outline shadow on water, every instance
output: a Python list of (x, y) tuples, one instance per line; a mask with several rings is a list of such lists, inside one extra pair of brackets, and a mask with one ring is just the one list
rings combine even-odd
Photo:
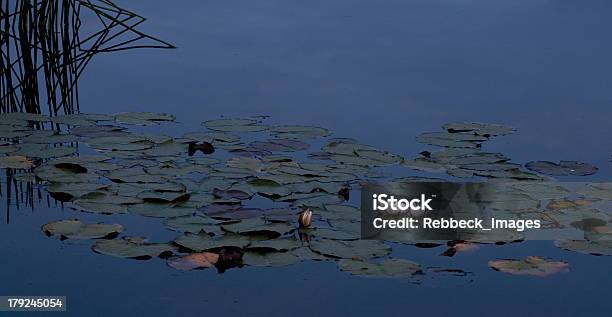
[(175, 48), (169, 43), (141, 32), (136, 28), (147, 19), (137, 14), (124, 9), (107, 0), (1, 0), (0, 8), (0, 113), (14, 112), (43, 113), (44, 103), (48, 105), (47, 113), (52, 116), (60, 114), (71, 114), (79, 112), (78, 80), (87, 65), (95, 54), (139, 48)]

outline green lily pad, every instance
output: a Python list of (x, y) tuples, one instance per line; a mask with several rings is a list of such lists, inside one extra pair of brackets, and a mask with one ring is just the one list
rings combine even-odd
[(12, 112), (0, 114), (0, 122), (24, 121), (39, 122), (47, 122), (51, 119), (47, 116), (39, 114), (20, 112)]
[(183, 135), (184, 138), (189, 139), (193, 141), (200, 142), (208, 142), (214, 144), (218, 142), (229, 143), (236, 143), (240, 141), (240, 137), (236, 135), (228, 133), (216, 132), (190, 132), (192, 133), (187, 133)]
[(454, 148), (475, 148), (479, 147), (479, 144), (489, 139), (487, 137), (466, 133), (455, 133), (433, 132), (423, 133), (417, 136), (416, 141), (420, 143), (438, 146)]
[(363, 259), (361, 260), (386, 256), (390, 253), (391, 248), (379, 241), (367, 240), (347, 241), (327, 240), (323, 239), (310, 242), (310, 248), (317, 253), (336, 258), (355, 259)]
[(92, 248), (96, 252), (102, 254), (122, 258), (143, 259), (149, 259), (153, 257), (168, 257), (178, 250), (176, 247), (168, 243), (148, 243), (142, 238), (125, 238), (127, 239), (115, 240), (100, 240), (95, 243)]
[(130, 183), (164, 183), (168, 181), (167, 177), (156, 175), (152, 175), (147, 173), (144, 169), (140, 168), (130, 168), (128, 169), (114, 170), (107, 173), (104, 176), (111, 180), (115, 182)]
[(569, 270), (569, 263), (562, 261), (553, 261), (537, 256), (529, 256), (522, 260), (506, 259), (489, 261), (489, 266), (496, 271), (517, 275), (529, 275), (541, 277), (545, 277), (554, 274), (568, 272)]
[(75, 219), (71, 220), (64, 220), (51, 222), (42, 226), (42, 231), (49, 236), (58, 235), (63, 239), (94, 239), (111, 237), (123, 232), (123, 226), (116, 224), (105, 224), (101, 223), (93, 224), (87, 224)]
[(278, 238), (280, 239), (262, 240), (257, 240), (252, 242), (247, 248), (249, 250), (255, 250), (259, 252), (284, 252), (292, 250), (301, 246), (297, 239), (293, 238)]
[(546, 161), (533, 161), (526, 164), (525, 167), (528, 169), (542, 174), (556, 176), (586, 176), (594, 174), (598, 171), (598, 168), (592, 165), (591, 164), (573, 161), (561, 161), (557, 163)]
[(444, 172), (448, 169), (448, 165), (435, 162), (435, 161), (423, 158), (418, 158), (411, 160), (405, 160), (401, 162), (401, 165), (413, 169), (422, 171), (435, 172)]
[(174, 115), (164, 113), (144, 112), (127, 112), (123, 113), (119, 113), (114, 115), (116, 121), (123, 123), (129, 124), (144, 125), (154, 125), (162, 121), (174, 121), (175, 119)]
[(351, 232), (347, 232), (342, 230), (338, 230), (331, 228), (314, 228), (312, 229), (300, 229), (300, 232), (304, 231), (303, 232), (320, 239), (343, 240), (357, 240), (361, 237), (359, 233)]
[(511, 134), (515, 132), (514, 128), (496, 124), (492, 124), (472, 122), (454, 122), (446, 124), (442, 127), (450, 133), (463, 132), (471, 132), (478, 135), (485, 136), (498, 136)]
[(583, 240), (565, 240), (563, 241), (555, 241), (555, 245), (560, 248), (565, 250), (594, 255), (601, 256), (603, 255), (608, 256), (612, 255), (612, 240), (591, 241)]
[(311, 146), (307, 143), (296, 140), (288, 139), (282, 139), (270, 139), (266, 141), (254, 141), (249, 144), (249, 147), (261, 150), (273, 152), (291, 152), (307, 150)]
[(95, 183), (101, 178), (98, 175), (90, 173), (75, 173), (71, 171), (61, 169), (51, 165), (42, 165), (34, 169), (34, 172), (38, 178), (46, 181), (58, 183)]
[(239, 222), (224, 224), (221, 226), (224, 231), (240, 234), (245, 234), (249, 235), (256, 234), (266, 234), (270, 233), (276, 236), (280, 236), (285, 235), (292, 232), (296, 229), (294, 226), (284, 223), (267, 223), (264, 219), (260, 218), (252, 218), (248, 219), (244, 219)]
[(52, 122), (58, 124), (64, 124), (73, 126), (90, 125), (95, 125), (99, 121), (113, 121), (114, 117), (108, 115), (98, 114), (87, 114), (82, 113), (78, 114), (73, 114), (57, 116), (50, 119)]
[(180, 236), (174, 240), (174, 243), (188, 249), (198, 252), (226, 247), (233, 247), (242, 248), (249, 245), (250, 241), (247, 237), (239, 235), (224, 235), (218, 238), (214, 238), (204, 233), (197, 234), (185, 233), (184, 235)]
[(211, 120), (203, 122), (203, 125), (207, 128), (211, 130), (223, 132), (258, 132), (263, 131), (268, 129), (268, 126), (259, 124), (256, 120), (248, 119), (219, 119), (215, 120)]
[(136, 197), (146, 202), (159, 203), (178, 203), (187, 201), (190, 197), (190, 193), (178, 192), (168, 192), (150, 191), (146, 191), (138, 194)]
[[(141, 136), (130, 134), (126, 134), (119, 136), (115, 136), (99, 137), (90, 139), (85, 142), (92, 148), (100, 150), (115, 151), (139, 151), (148, 149), (154, 146), (154, 143), (148, 140), (145, 136)], [(117, 153), (112, 154), (117, 156)]]
[(109, 186), (105, 184), (95, 183), (52, 183), (46, 188), (49, 193), (65, 195), (70, 199), (74, 198), (78, 198), (85, 195), (98, 191), (103, 190)]
[(309, 139), (327, 136), (331, 134), (328, 129), (317, 127), (312, 126), (292, 125), (283, 125), (270, 128), (270, 131), (272, 135), (282, 138), (293, 139)]
[(127, 208), (130, 213), (136, 214), (147, 217), (162, 218), (168, 218), (186, 216), (194, 214), (197, 211), (193, 208), (189, 208), (169, 206), (166, 204), (144, 203), (146, 204), (140, 204), (132, 205)]
[(78, 141), (78, 138), (76, 136), (69, 134), (65, 134), (50, 130), (37, 130), (28, 136), (21, 139), (25, 143), (52, 144), (56, 144), (69, 143)]
[(249, 266), (272, 267), (280, 267), (285, 266), (294, 265), (301, 262), (303, 260), (295, 254), (288, 252), (282, 252), (264, 253), (252, 252), (246, 251), (242, 258), (242, 263)]
[(347, 272), (353, 275), (376, 278), (409, 278), (422, 272), (420, 265), (411, 261), (399, 259), (388, 259), (378, 263), (370, 263), (356, 260), (344, 259), (340, 259), (337, 263), (339, 269), (344, 272)]
[(222, 222), (209, 217), (198, 215), (193, 215), (189, 216), (185, 216), (172, 218), (168, 218), (164, 223), (166, 228), (175, 231), (198, 234), (198, 233), (203, 232), (208, 234), (221, 235), (224, 233), (221, 229), (219, 225)]
[(28, 169), (33, 167), (34, 165), (34, 161), (29, 158), (25, 156), (16, 155), (14, 156), (0, 156), (0, 168), (21, 169)]
[(78, 149), (71, 147), (53, 147), (43, 144), (21, 144), (19, 150), (13, 153), (15, 154), (43, 159), (47, 159), (61, 157), (71, 155), (76, 153)]

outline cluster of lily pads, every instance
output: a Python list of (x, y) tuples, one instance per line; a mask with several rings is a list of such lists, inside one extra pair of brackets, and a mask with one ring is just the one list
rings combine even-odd
[[(412, 160), (347, 138), (331, 138), (330, 130), (313, 126), (264, 124), (265, 118), (215, 119), (203, 122), (203, 129), (176, 137), (131, 131), (128, 126), (148, 126), (176, 120), (171, 114), (145, 112), (110, 115), (80, 114), (52, 117), (37, 114), (17, 113), (0, 114), (0, 167), (21, 170), (20, 178), (44, 185), (49, 195), (77, 211), (102, 215), (127, 214), (163, 218), (166, 229), (178, 232), (176, 238), (166, 242), (150, 242), (144, 237), (124, 235), (126, 229), (120, 224), (85, 223), (75, 219), (58, 220), (42, 226), (43, 232), (66, 239), (97, 239), (91, 248), (96, 252), (117, 257), (138, 259), (165, 258), (170, 267), (185, 270), (212, 267), (222, 270), (238, 266), (285, 266), (307, 261), (335, 261), (340, 270), (359, 275), (378, 277), (411, 277), (444, 271), (425, 268), (411, 261), (392, 258), (390, 242), (419, 245), (430, 241), (381, 241), (360, 240), (360, 210), (347, 204), (351, 191), (358, 190), (362, 181), (382, 178), (380, 167), (402, 165), (417, 170), (440, 171), (459, 178), (484, 177), (488, 180), (513, 181), (505, 198), (520, 202), (511, 212), (540, 212), (542, 201), (546, 199), (549, 224), (584, 226), (591, 235), (586, 241), (558, 241), (561, 248), (580, 252), (611, 255), (609, 214), (590, 208), (596, 200), (612, 200), (612, 188), (586, 184), (576, 199), (565, 188), (547, 183), (548, 175), (590, 175), (598, 169), (585, 163), (571, 162), (532, 162), (523, 167), (499, 153), (491, 153), (481, 150), (481, 144), (492, 137), (513, 133), (513, 129), (504, 126), (478, 123), (451, 123), (444, 126), (444, 132), (424, 133), (417, 137), (417, 142), (442, 147), (440, 151), (423, 151), (420, 157)], [(512, 242), (522, 238), (490, 235), (467, 241), (452, 241), (446, 255), (471, 248), (474, 243)], [(298, 216), (305, 208), (314, 211), (314, 221), (310, 227), (299, 227)], [(412, 176), (391, 180), (395, 182), (438, 181), (442, 179)], [(311, 141), (325, 140), (320, 150), (310, 151)], [(533, 266), (547, 266), (547, 259), (528, 262)], [(572, 219), (578, 218), (590, 221), (573, 224)], [(252, 203), (260, 199), (268, 200), (265, 204)]]

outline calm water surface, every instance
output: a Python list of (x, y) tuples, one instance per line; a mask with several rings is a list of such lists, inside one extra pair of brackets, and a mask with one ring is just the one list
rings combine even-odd
[[(178, 45), (178, 50), (140, 50), (96, 56), (80, 81), (81, 108), (86, 112), (163, 111), (174, 113), (182, 125), (163, 125), (158, 131), (175, 135), (188, 130), (197, 130), (201, 121), (222, 116), (270, 115), (273, 123), (313, 124), (330, 128), (335, 136), (352, 138), (411, 158), (426, 147), (413, 141), (420, 132), (437, 131), (444, 122), (462, 120), (502, 123), (518, 128), (518, 133), (485, 143), (484, 149), (502, 152), (520, 164), (532, 160), (579, 160), (600, 166), (600, 173), (580, 180), (609, 181), (612, 177), (611, 157), (612, 53), (612, 3), (608, 1), (528, 0), (396, 0), (382, 1), (345, 0), (307, 1), (288, 0), (152, 1), (117, 1), (121, 5), (148, 18), (142, 30)], [(415, 284), (402, 280), (361, 279), (339, 272), (333, 263), (308, 263), (292, 267), (234, 269), (220, 275), (213, 270), (181, 272), (169, 268), (161, 261), (128, 261), (92, 253), (89, 242), (60, 242), (40, 234), (40, 226), (48, 221), (77, 216), (83, 220), (99, 221), (99, 216), (74, 212), (54, 206), (12, 212), (10, 224), (0, 223), (0, 248), (2, 256), (0, 295), (67, 295), (69, 312), (57, 316), (200, 316), (204, 315), (251, 316), (357, 316), (391, 314), (534, 316), (612, 315), (610, 266), (612, 259), (562, 251), (548, 241), (483, 247), (478, 252), (459, 254), (452, 258), (438, 256), (445, 248), (394, 247), (394, 255), (432, 266), (460, 268), (473, 272), (472, 281)], [(529, 255), (540, 255), (570, 262), (572, 272), (544, 278), (506, 275), (489, 269), (486, 262), (495, 258), (522, 258)], [(107, 217), (125, 225), (131, 234), (152, 236), (153, 240), (173, 239), (175, 233), (164, 230), (160, 220), (131, 216)], [(417, 174), (406, 169), (401, 176)]]

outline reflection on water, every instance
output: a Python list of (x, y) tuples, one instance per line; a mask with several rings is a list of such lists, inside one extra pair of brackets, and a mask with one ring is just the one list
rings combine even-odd
[[(479, 195), (475, 205), (454, 196), (462, 205), (453, 205), (460, 213), (472, 212), (461, 208), (475, 206), (498, 219), (537, 219), (543, 223), (543, 230), (569, 229), (582, 230), (584, 239), (572, 240), (565, 235), (546, 234), (561, 249), (595, 255), (612, 255), (610, 214), (605, 205), (600, 209), (598, 202), (612, 200), (612, 187), (607, 183), (577, 184), (575, 190), (560, 183), (550, 183), (551, 176), (590, 175), (598, 172), (598, 167), (582, 162), (531, 162), (522, 166), (503, 154), (481, 150), (484, 142), (516, 132), (513, 128), (490, 124), (457, 122), (444, 125), (443, 132), (424, 132), (416, 138), (420, 143), (438, 146), (439, 150), (423, 151), (420, 158), (410, 159), (348, 138), (331, 138), (332, 131), (321, 127), (298, 125), (274, 125), (261, 118), (218, 119), (202, 122), (205, 128), (175, 137), (149, 132), (130, 131), (129, 127), (147, 126), (156, 127), (161, 123), (174, 122), (176, 117), (167, 113), (125, 112), (114, 115), (79, 114), (51, 117), (21, 113), (2, 114), (4, 144), (1, 148), (6, 155), (0, 158), (0, 168), (6, 168), (7, 206), (34, 206), (35, 188), (40, 202), (40, 185), (44, 186), (47, 197), (67, 204), (69, 217), (46, 223), (41, 229), (47, 236), (58, 236), (63, 240), (97, 240), (91, 247), (96, 253), (122, 258), (139, 259), (165, 258), (170, 267), (182, 270), (217, 268), (220, 273), (235, 267), (283, 267), (311, 261), (335, 263), (340, 270), (355, 275), (382, 278), (406, 278), (421, 284), (423, 275), (434, 281), (440, 278), (473, 278), (461, 269), (436, 267), (391, 256), (394, 243), (430, 248), (446, 245), (452, 247), (441, 255), (448, 256), (479, 249), (475, 244), (504, 244), (521, 242), (530, 238), (523, 230), (466, 231), (456, 238), (425, 236), (416, 231), (385, 231), (380, 241), (360, 240), (360, 210), (352, 204), (365, 181), (382, 180), (392, 181), (387, 186), (403, 188), (416, 182), (435, 183), (451, 178), (475, 179), (496, 182), (490, 195)], [(569, 264), (535, 255), (522, 260), (494, 260), (489, 265), (497, 271), (522, 275), (547, 276), (571, 271)], [(138, 236), (121, 224), (124, 214), (163, 219), (164, 228), (179, 234), (170, 241), (148, 241), (155, 231)], [(32, 123), (66, 125), (62, 132), (33, 129)], [(93, 213), (100, 222), (82, 222), (80, 213)], [(407, 177), (400, 177), (404, 172), (389, 169), (402, 166), (418, 172)], [(418, 171), (436, 171), (442, 178), (423, 177)], [(311, 149), (311, 144), (322, 141), (321, 149)], [(79, 155), (79, 151), (93, 151), (94, 155)], [(119, 223), (109, 223), (105, 218), (110, 216)], [(308, 213), (308, 222), (301, 218)]]
[[(0, 51), (0, 113), (16, 112), (40, 113), (45, 111), (44, 103), (48, 105), (48, 114), (53, 115), (79, 113), (78, 79), (94, 55), (99, 53), (126, 50), (136, 48), (174, 48), (171, 44), (138, 31), (137, 28), (146, 18), (122, 8), (107, 0), (65, 0), (61, 1), (49, 0), (0, 0)], [(87, 24), (83, 25), (83, 19), (88, 16)]]

